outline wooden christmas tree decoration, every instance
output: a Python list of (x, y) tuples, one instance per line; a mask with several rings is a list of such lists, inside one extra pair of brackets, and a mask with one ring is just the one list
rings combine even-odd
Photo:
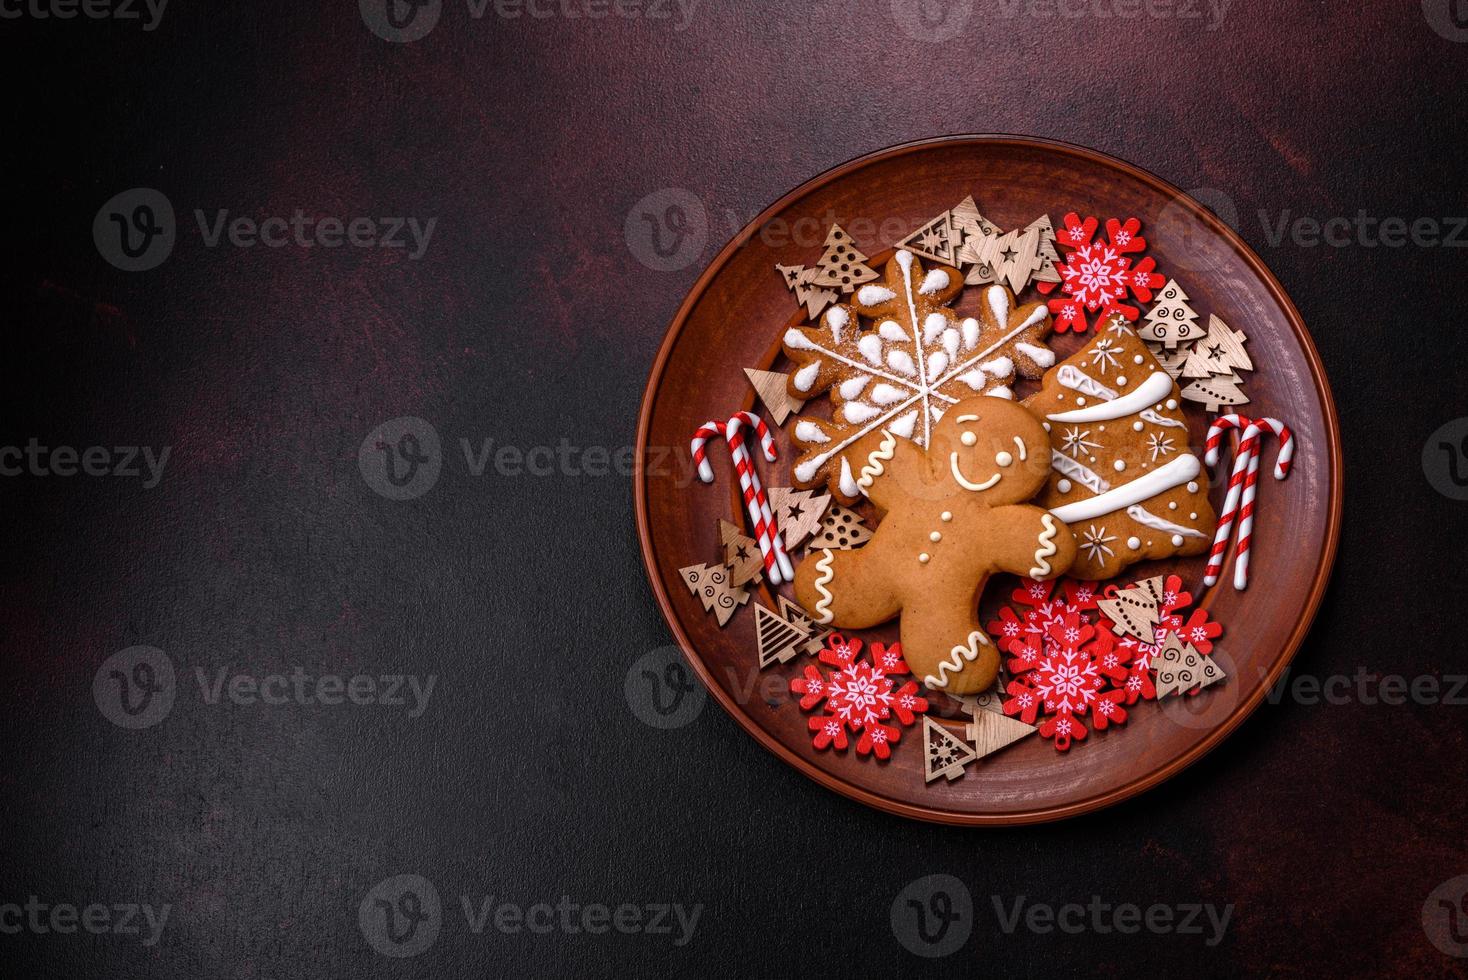
[(815, 551), (824, 549), (839, 550), (847, 550), (855, 548), (869, 540), (873, 534), (872, 530), (864, 525), (859, 514), (840, 505), (832, 505), (827, 511), (818, 530), (807, 545), (807, 551)]
[(1188, 348), (1178, 376), (1183, 379), (1193, 379), (1210, 377), (1215, 373), (1212, 369), (1203, 342), (1199, 341)]
[(808, 280), (803, 278), (807, 271), (803, 265), (785, 265), (777, 264), (776, 269), (781, 275), (788, 290), (794, 292), (799, 284)]
[(1249, 400), (1241, 388), (1242, 380), (1236, 373), (1228, 375), (1219, 375), (1195, 381), (1181, 390), (1182, 397), (1203, 404), (1209, 413), (1216, 413), (1220, 407), (1246, 404)]
[(756, 634), (760, 668), (764, 669), (777, 662), (785, 663), (797, 656), (807, 637), (806, 631), (787, 621), (758, 602), (754, 607)]
[(1216, 315), (1210, 315), (1207, 336), (1197, 344), (1208, 360), (1210, 372), (1214, 374), (1228, 374), (1238, 370), (1255, 370), (1244, 346), (1247, 337), (1243, 332), (1233, 330)]
[[(813, 321), (819, 316), (822, 310), (838, 299), (838, 295), (835, 290), (816, 286), (807, 282), (803, 282), (796, 287), (796, 298), (798, 302), (806, 307), (808, 317)], [(810, 269), (804, 274), (813, 276), (814, 274)]]
[(941, 776), (951, 781), (963, 775), (965, 765), (977, 758), (975, 750), (928, 715), (924, 715), (925, 769), (925, 782), (930, 783)]
[(786, 548), (792, 550), (801, 542), (818, 529), (831, 500), (830, 494), (817, 495), (811, 490), (797, 490), (786, 487), (772, 487), (767, 491), (774, 518), (783, 536)]
[(792, 412), (797, 412), (804, 406), (804, 401), (791, 398), (788, 393), (788, 376), (780, 373), (746, 368), (745, 373), (751, 385), (777, 425), (782, 425)]
[(981, 256), (988, 255), (993, 242), (1002, 235), (1001, 229), (979, 212), (973, 198), (969, 196), (950, 212), (950, 223), (957, 240), (955, 258), (959, 264), (972, 266), (966, 276), (966, 282), (973, 284), (986, 284), (995, 281), (995, 271)]
[(878, 278), (878, 273), (865, 264), (868, 257), (855, 248), (854, 243), (848, 234), (837, 225), (833, 224), (825, 241), (825, 250), (817, 264), (817, 269), (812, 282), (818, 286), (833, 287), (844, 293), (849, 293), (858, 285)]
[(759, 583), (763, 569), (763, 556), (756, 540), (743, 534), (739, 527), (724, 519), (719, 519), (718, 524), (725, 565), (730, 571), (732, 587), (741, 587), (750, 582)]
[(1034, 230), (1037, 234), (1037, 251), (1040, 261), (1040, 266), (1031, 279), (1035, 282), (1060, 282), (1062, 278), (1056, 267), (1059, 262), (1059, 257), (1056, 247), (1056, 236), (1048, 214), (1043, 214), (1024, 229), (1028, 232)]
[(814, 281), (818, 274), (818, 270), (798, 265), (784, 265), (776, 264), (776, 269), (781, 275), (788, 289), (794, 292), (798, 303), (805, 305), (809, 319), (815, 320), (824, 308), (839, 298), (835, 290), (822, 287)]
[(781, 617), (793, 625), (803, 630), (808, 638), (799, 646), (800, 651), (813, 656), (817, 655), (825, 645), (826, 639), (833, 631), (829, 629), (820, 628), (815, 625), (809, 614), (791, 599), (780, 595), (777, 600)]
[[(1148, 348), (1165, 371), (1176, 381), (1183, 376), (1183, 370), (1191, 351), (1189, 347), (1180, 347), (1174, 350), (1167, 350), (1158, 344), (1148, 343)], [(1196, 376), (1207, 376), (1205, 367), (1205, 374)]]
[(1144, 340), (1160, 344), (1170, 350), (1176, 349), (1180, 343), (1201, 338), (1204, 334), (1202, 327), (1197, 323), (1198, 315), (1188, 304), (1188, 297), (1175, 280), (1169, 280), (1156, 298), (1155, 305), (1145, 316), (1146, 322), (1137, 329)]
[(1148, 644), (1155, 643), (1155, 632), (1159, 622), (1159, 609), (1157, 600), (1148, 589), (1139, 586), (1117, 591), (1113, 597), (1097, 600), (1097, 607), (1115, 624), (1115, 631), (1122, 635), (1129, 635)]
[(951, 266), (957, 266), (957, 252), (961, 237), (954, 231), (951, 221), (951, 212), (946, 211), (924, 224), (897, 244), (898, 249), (904, 248), (924, 258), (933, 260)]
[(1004, 696), (1001, 690), (997, 688), (974, 697), (973, 707), (965, 705), (973, 719), (966, 725), (966, 736), (974, 749), (976, 758), (984, 758), (1037, 731), (1036, 727), (1004, 714), (1002, 707)]
[(732, 586), (730, 569), (722, 565), (697, 564), (679, 569), (681, 577), (691, 593), (698, 597), (704, 609), (715, 613), (719, 626), (725, 626), (738, 607), (748, 600), (748, 593)]
[(1152, 660), (1152, 665), (1156, 672), (1156, 694), (1158, 698), (1212, 685), (1226, 676), (1220, 666), (1210, 658), (1203, 656), (1190, 644), (1184, 644), (1174, 633), (1169, 633), (1165, 643)]
[(1029, 283), (1033, 274), (1040, 269), (1042, 262), (1039, 253), (1039, 229), (1028, 230), (1012, 230), (993, 242), (992, 254), (987, 257), (994, 273), (994, 281), (1008, 285), (1015, 294), (1019, 294)]

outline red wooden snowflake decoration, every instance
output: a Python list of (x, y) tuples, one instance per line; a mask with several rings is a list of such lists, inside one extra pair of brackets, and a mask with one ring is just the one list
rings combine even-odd
[(1031, 668), (1041, 651), (1043, 636), (1048, 627), (1069, 612), (1080, 613), (1083, 621), (1089, 622), (1088, 611), (1096, 609), (1097, 592), (1095, 583), (1067, 579), (1060, 583), (1060, 594), (1056, 594), (1057, 580), (1038, 581), (1025, 578), (1012, 594), (1013, 601), (1027, 608), (1018, 613), (1011, 607), (1001, 608), (999, 618), (988, 623), (988, 630), (1002, 651), (1008, 652), (1017, 659), (1010, 664), (1010, 670), (1017, 673)]
[(864, 641), (832, 633), (818, 660), (838, 670), (826, 677), (815, 665), (806, 666), (804, 676), (791, 679), (790, 690), (801, 695), (800, 707), (807, 712), (824, 700), (825, 714), (809, 718), (813, 746), (819, 751), (831, 746), (843, 751), (848, 746), (848, 733), (859, 736), (856, 745), (857, 754), (889, 759), (892, 745), (900, 741), (900, 727), (886, 723), (893, 715), (902, 726), (912, 726), (916, 713), (925, 712), (929, 703), (918, 694), (918, 684), (911, 680), (896, 689), (893, 676), (911, 673), (898, 644), (872, 643), (868, 662), (859, 660)]
[(1127, 676), (1128, 653), (1103, 632), (1099, 632), (1077, 611), (1065, 613), (1045, 630), (1041, 647), (1032, 664), (1009, 681), (1003, 711), (1033, 725), (1038, 717), (1040, 736), (1052, 739), (1057, 751), (1067, 751), (1073, 741), (1083, 740), (1089, 735), (1083, 719), (1089, 714), (1097, 730), (1126, 721), (1125, 692), (1111, 685)]
[(1139, 234), (1140, 222), (1134, 217), (1121, 222), (1114, 218), (1106, 222), (1106, 239), (1092, 239), (1099, 223), (1095, 217), (1082, 218), (1073, 211), (1064, 218), (1064, 227), (1057, 235), (1056, 242), (1068, 250), (1063, 264), (1056, 265), (1062, 281), (1037, 283), (1037, 289), (1048, 296), (1058, 285), (1066, 296), (1050, 299), (1048, 306), (1054, 317), (1054, 329), (1057, 333), (1086, 331), (1090, 326), (1087, 315), (1101, 312), (1101, 319), (1117, 313), (1134, 322), (1141, 311), (1126, 302), (1129, 294), (1140, 302), (1150, 302), (1153, 290), (1164, 285), (1165, 278), (1154, 271), (1156, 262), (1148, 255), (1134, 264), (1130, 254), (1145, 250), (1146, 242)]

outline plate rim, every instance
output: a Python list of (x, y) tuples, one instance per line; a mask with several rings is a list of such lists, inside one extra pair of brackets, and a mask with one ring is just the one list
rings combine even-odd
[[(805, 180), (765, 208), (726, 242), (689, 288), (666, 329), (644, 386), (635, 441), (634, 513), (644, 569), (661, 614), (683, 654), (711, 695), (742, 729), (773, 755), (825, 788), (870, 807), (897, 816), (951, 826), (990, 827), (1022, 826), (1070, 819), (1111, 807), (1166, 782), (1206, 756), (1251, 716), (1291, 664), (1313, 624), (1333, 572), (1338, 549), (1343, 506), (1342, 450), (1337, 411), (1324, 365), (1298, 310), (1268, 266), (1232, 228), (1174, 184), (1137, 165), (1088, 147), (1048, 138), (1013, 134), (989, 133), (936, 136), (897, 144), (849, 159)], [(645, 456), (653, 406), (670, 354), (691, 312), (730, 257), (760, 226), (805, 196), (870, 165), (938, 147), (955, 145), (1020, 147), (1057, 152), (1121, 172), (1182, 203), (1197, 219), (1227, 243), (1263, 284), (1284, 315), (1301, 346), (1320, 400), (1326, 436), (1330, 494), (1323, 555), (1300, 615), (1273, 667), (1252, 695), (1234, 706), (1229, 715), (1189, 749), (1148, 773), (1076, 802), (998, 814), (968, 813), (895, 801), (814, 765), (760, 727), (735, 704), (715, 680), (690, 641), (661, 582), (649, 527)]]

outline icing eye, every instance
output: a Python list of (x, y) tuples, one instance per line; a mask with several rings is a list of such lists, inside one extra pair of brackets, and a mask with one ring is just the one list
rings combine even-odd
[(960, 439), (963, 445), (971, 447), (977, 443), (977, 436), (975, 432), (967, 431), (961, 434)]
[(996, 455), (995, 460), (997, 464), (1002, 467), (1010, 466), (1013, 462), (1013, 457), (1008, 451), (1001, 451)]

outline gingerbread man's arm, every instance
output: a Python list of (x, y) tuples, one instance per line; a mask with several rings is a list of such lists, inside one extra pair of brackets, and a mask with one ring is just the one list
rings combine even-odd
[(1043, 508), (1026, 503), (995, 507), (990, 511), (991, 526), (997, 529), (993, 540), (1005, 542), (995, 555), (995, 565), (1004, 571), (1038, 580), (1051, 579), (1064, 574), (1070, 567), (1076, 557), (1077, 547), (1074, 535), (1067, 525)]
[(913, 491), (921, 481), (927, 464), (924, 452), (908, 439), (901, 438), (885, 429), (878, 429), (854, 443), (847, 453), (855, 470), (858, 488), (883, 512), (901, 508), (905, 502), (914, 496)]

